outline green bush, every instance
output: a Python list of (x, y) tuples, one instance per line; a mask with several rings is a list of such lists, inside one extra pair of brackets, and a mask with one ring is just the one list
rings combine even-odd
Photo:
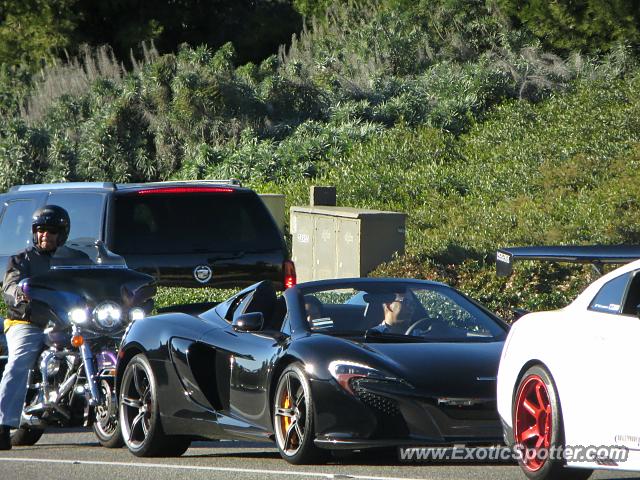
[(620, 42), (627, 42), (637, 47), (640, 43), (640, 12), (635, 2), (622, 0), (563, 0), (551, 2), (512, 0), (497, 0), (497, 4), (504, 12), (545, 42), (546, 46), (563, 51), (607, 51)]
[(155, 302), (155, 310), (166, 307), (177, 305), (206, 302), (219, 302), (224, 300), (239, 291), (238, 289), (190, 288), (164, 287), (158, 287), (158, 292), (154, 298)]

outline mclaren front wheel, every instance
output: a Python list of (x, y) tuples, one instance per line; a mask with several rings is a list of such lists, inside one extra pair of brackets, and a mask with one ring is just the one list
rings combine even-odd
[(294, 464), (300, 464), (317, 463), (325, 458), (324, 451), (315, 446), (314, 441), (315, 434), (314, 425), (314, 405), (309, 382), (304, 370), (300, 364), (295, 363), (290, 365), (284, 370), (279, 378), (274, 398), (273, 419), (276, 443), (281, 456), (288, 462)]
[(141, 457), (168, 456), (180, 456), (187, 450), (191, 442), (190, 438), (179, 436), (170, 436), (165, 434), (161, 424), (156, 380), (148, 359), (142, 354), (137, 354), (127, 365), (123, 374), (119, 397), (119, 416), (123, 439), (128, 449), (135, 455)]

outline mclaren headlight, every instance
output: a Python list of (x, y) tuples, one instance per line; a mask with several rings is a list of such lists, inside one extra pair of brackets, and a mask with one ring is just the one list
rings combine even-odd
[(120, 306), (114, 302), (106, 301), (97, 305), (93, 311), (93, 318), (99, 326), (105, 329), (111, 329), (118, 326), (122, 323), (122, 310)]
[(75, 308), (68, 312), (69, 319), (72, 323), (77, 325), (81, 325), (87, 322), (89, 316), (86, 309), (82, 308)]
[(354, 394), (352, 387), (352, 380), (360, 378), (400, 384), (413, 389), (411, 385), (404, 380), (376, 369), (364, 364), (346, 360), (335, 360), (330, 363), (328, 369), (333, 378), (338, 382), (338, 384), (348, 392)]

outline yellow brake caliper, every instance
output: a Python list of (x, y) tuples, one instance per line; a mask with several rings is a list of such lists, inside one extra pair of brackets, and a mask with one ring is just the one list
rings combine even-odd
[[(284, 427), (284, 432), (287, 432), (289, 427), (291, 423), (291, 421), (290, 417), (286, 416), (283, 417)], [(291, 405), (291, 401), (290, 400), (289, 395), (285, 394), (285, 398), (283, 404), (283, 408), (285, 409), (289, 409)]]

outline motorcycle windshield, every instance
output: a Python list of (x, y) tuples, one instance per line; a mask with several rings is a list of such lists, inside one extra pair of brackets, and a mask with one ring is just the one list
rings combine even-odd
[(51, 259), (50, 268), (53, 270), (78, 269), (128, 269), (124, 258), (108, 250), (102, 241), (88, 240), (77, 239), (67, 243), (56, 250)]

